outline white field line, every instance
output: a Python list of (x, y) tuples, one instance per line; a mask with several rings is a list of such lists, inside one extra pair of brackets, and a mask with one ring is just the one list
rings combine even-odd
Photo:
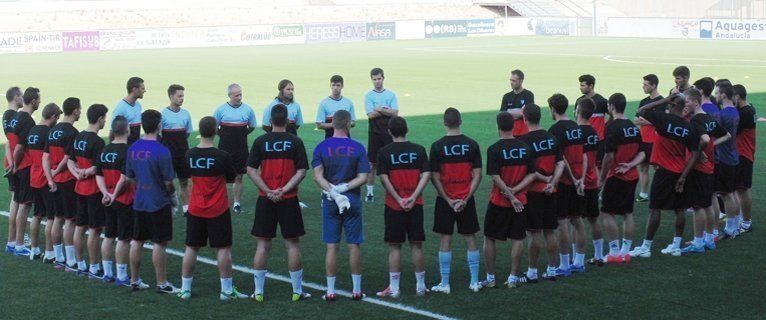
[[(629, 56), (614, 56), (608, 55), (603, 57), (604, 60), (612, 62), (632, 64), (655, 65), (670, 65), (675, 66), (684, 64), (688, 66), (707, 67), (747, 68), (766, 68), (766, 65), (738, 64), (734, 62), (761, 62), (761, 61), (741, 59), (721, 59), (699, 58), (683, 58), (684, 63), (680, 61), (674, 62), (644, 61), (635, 61), (629, 59), (650, 59), (667, 60), (675, 58), (653, 57)], [(730, 64), (711, 64), (687, 63), (684, 61), (695, 61), (693, 60), (720, 62), (733, 62)]]
[[(362, 301), (380, 306), (414, 314), (434, 319), (445, 320), (456, 320), (456, 318), (398, 303), (390, 302), (375, 298), (366, 297)], [(272, 273), (268, 273), (266, 278), (282, 282), (291, 283), (291, 279), (287, 276)], [(316, 283), (303, 281), (302, 286), (322, 292), (326, 291), (327, 287)], [(196, 260), (205, 264), (217, 267), (217, 260), (206, 257), (200, 255)], [(249, 274), (254, 275), (255, 270), (245, 266), (233, 264), (234, 270)], [(167, 248), (167, 253), (174, 256), (180, 257), (184, 257), (184, 252), (176, 249)], [(351, 298), (351, 292), (346, 290), (336, 290), (336, 294), (349, 298)], [(145, 243), (143, 248), (151, 250), (153, 248), (151, 244)], [(9, 213), (5, 211), (0, 211), (0, 215), (8, 217)], [(46, 225), (46, 220), (41, 223)], [(31, 222), (31, 217), (27, 220)]]

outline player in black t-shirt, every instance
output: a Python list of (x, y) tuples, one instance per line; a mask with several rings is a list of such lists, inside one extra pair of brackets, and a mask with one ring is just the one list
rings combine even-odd
[(18, 110), (22, 105), (22, 93), (19, 87), (12, 87), (7, 90), (5, 97), (8, 103), (8, 108), (3, 114), (2, 119), (3, 131), (7, 142), (4, 147), (4, 170), (9, 183), (10, 199), (8, 231), (8, 236), (5, 251), (7, 253), (13, 253), (15, 249), (16, 223), (16, 217), (18, 209), (18, 204), (15, 200), (14, 194), (17, 183), (16, 175), (12, 174), (11, 169), (13, 161), (13, 153), (11, 147), (11, 142), (10, 138), (12, 134), (15, 123), (13, 120)]
[(535, 103), (533, 93), (522, 86), (525, 76), (521, 70), (516, 69), (516, 70), (511, 71), (510, 82), (511, 88), (512, 90), (504, 95), (501, 102), (500, 109), (501, 112), (505, 111), (511, 114), (514, 119), (513, 135), (517, 137), (525, 134), (529, 131), (524, 122), (521, 108), (526, 105)]
[[(736, 143), (739, 156), (739, 164), (737, 165), (735, 186), (742, 213), (742, 218), (739, 233), (746, 233), (751, 231), (751, 223), (752, 199), (751, 192), (753, 172), (753, 165), (755, 158), (756, 136), (756, 109), (747, 101), (747, 91), (745, 87), (740, 84), (733, 85), (734, 95), (734, 101), (739, 113), (739, 125), (737, 129)], [(715, 220), (708, 220), (711, 222)]]
[[(635, 125), (640, 126), (642, 141), (641, 148), (645, 155), (643, 162), (638, 166), (639, 174), (639, 193), (636, 198), (636, 202), (646, 202), (649, 198), (649, 173), (651, 154), (654, 143), (657, 138), (657, 133), (655, 127), (645, 119), (637, 115), (634, 121)], [(644, 92), (649, 95), (639, 102), (639, 108), (650, 103), (663, 99), (663, 98), (658, 92), (658, 77), (653, 74), (649, 74), (643, 77), (643, 83), (642, 87)]]
[[(608, 112), (607, 107), (607, 100), (601, 95), (595, 92), (595, 86), (596, 80), (594, 76), (587, 74), (579, 77), (578, 79), (581, 93), (583, 94), (574, 104), (578, 105), (581, 99), (588, 98), (592, 99), (595, 104), (595, 109), (593, 114), (590, 119), (591, 126), (597, 131), (599, 138), (603, 140), (606, 121), (605, 118)], [(598, 151), (596, 160), (597, 166), (601, 167), (601, 162), (604, 154), (603, 149), (603, 145), (601, 145), (601, 149)]]
[(575, 111), (577, 122), (581, 129), (583, 138), (584, 167), (583, 190), (584, 196), (579, 198), (583, 203), (583, 217), (587, 219), (591, 228), (592, 241), (594, 246), (594, 257), (587, 262), (592, 265), (603, 266), (603, 238), (601, 225), (598, 220), (599, 214), (599, 182), (596, 161), (598, 151), (602, 142), (599, 138), (598, 134), (590, 124), (590, 118), (595, 109), (595, 104), (592, 99), (581, 99), (576, 107)]
[[(51, 234), (54, 219), (53, 196), (48, 186), (42, 163), (45, 146), (49, 130), (58, 121), (61, 110), (56, 104), (50, 103), (43, 108), (42, 113), (42, 118), (38, 124), (31, 129), (27, 138), (27, 152), (29, 153), (31, 161), (30, 172), (30, 185), (33, 195), (35, 208), (34, 212), (34, 216), (30, 224), (30, 245), (32, 253), (29, 258), (32, 260), (43, 258), (43, 263), (54, 263), (54, 258)], [(38, 244), (39, 240), (39, 231), (40, 225), (43, 219), (49, 220), (44, 229), (45, 244), (45, 255), (42, 254)]]

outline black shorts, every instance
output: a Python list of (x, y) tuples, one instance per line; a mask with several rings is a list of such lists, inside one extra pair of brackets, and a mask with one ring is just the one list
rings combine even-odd
[(154, 212), (134, 211), (133, 239), (139, 241), (145, 241), (149, 240), (155, 243), (162, 243), (172, 240), (172, 234), (173, 224), (172, 219), (171, 206), (168, 205)]
[(95, 194), (86, 196), (81, 195), (77, 195), (77, 212), (75, 222), (76, 226), (86, 227), (94, 229), (105, 227), (105, 208), (102, 203), (102, 196), (100, 192)]
[(715, 165), (715, 191), (722, 193), (730, 193), (735, 191), (736, 187), (736, 182), (737, 166), (732, 166), (719, 163)]
[(749, 189), (752, 187), (753, 167), (753, 162), (749, 159), (745, 157), (740, 156), (738, 165), (736, 171), (736, 175), (735, 186), (737, 190)]
[(34, 199), (34, 195), (32, 189), (30, 185), (30, 166), (25, 168), (17, 171), (16, 174), (17, 180), (18, 182), (14, 194), (14, 201), (20, 204), (31, 204)]
[(56, 209), (55, 204), (55, 195), (51, 193), (49, 188), (47, 184), (40, 188), (32, 188), (34, 193), (35, 203), (35, 207), (34, 214), (36, 217), (45, 218), (52, 220), (55, 218), (55, 213)]
[(115, 201), (112, 205), (106, 208), (106, 218), (105, 237), (116, 238), (121, 241), (128, 241), (133, 238), (134, 226), (134, 219), (135, 219), (132, 206), (123, 204)]
[[(638, 180), (627, 181), (614, 177), (610, 177), (605, 180), (602, 190), (601, 212), (616, 215), (630, 214), (634, 211), (635, 191), (638, 181)], [(675, 181), (673, 185), (675, 188)]]
[(17, 175), (9, 173), (7, 173), (7, 178), (9, 185), (9, 191), (14, 193), (18, 185), (18, 180)]
[(297, 197), (286, 199), (276, 203), (263, 196), (259, 196), (256, 203), (254, 222), (251, 231), (251, 235), (261, 238), (267, 238), (271, 239), (276, 237), (277, 223), (279, 225), (283, 239), (297, 238), (301, 236), (305, 235), (305, 230), (298, 198)]
[(246, 174), (246, 164), (249, 153), (246, 145), (243, 149), (236, 148), (238, 149), (230, 148), (223, 148), (220, 145), (219, 148), (220, 149), (227, 152), (231, 157), (234, 168), (237, 174)]
[(409, 211), (397, 211), (385, 205), (384, 214), (385, 230), (384, 241), (388, 243), (404, 243), (405, 241), (416, 242), (421, 242), (425, 241), (423, 210), (423, 205), (416, 205)]
[(186, 246), (197, 248), (204, 247), (209, 243), (211, 248), (224, 248), (232, 246), (232, 224), (230, 211), (227, 209), (224, 213), (216, 217), (210, 218), (197, 217), (191, 214), (187, 215), (186, 232)]
[(527, 191), (527, 205), (525, 206), (526, 218), (526, 230), (554, 230), (558, 228), (558, 223), (556, 215), (557, 205), (555, 194), (547, 195), (545, 193), (539, 192)]
[(698, 209), (710, 207), (712, 204), (714, 179), (714, 175), (700, 172), (696, 170), (692, 170), (687, 178), (688, 182), (686, 186), (690, 188), (687, 192), (693, 208)]
[(583, 217), (591, 219), (598, 217), (600, 213), (599, 202), (599, 189), (584, 189), (585, 196), (579, 198), (584, 202), (583, 210)]
[(684, 188), (685, 192), (677, 193), (675, 187), (680, 174), (669, 171), (663, 168), (657, 168), (652, 179), (649, 202), (649, 209), (666, 210), (680, 210), (690, 208), (691, 204), (688, 198), (688, 190), (689, 180), (687, 179)]
[(581, 217), (584, 204), (583, 199), (577, 193), (576, 187), (573, 185), (568, 185), (563, 183), (559, 183), (555, 194), (556, 200), (556, 214), (559, 219), (563, 219), (571, 217)]
[(176, 178), (185, 180), (190, 178), (190, 171), (189, 167), (185, 162), (185, 155), (186, 151), (178, 151), (177, 153), (182, 156), (172, 158), (173, 168), (176, 174)]
[(60, 183), (56, 183), (57, 187), (57, 191), (54, 193), (55, 203), (55, 211), (56, 217), (62, 217), (69, 220), (77, 218), (77, 209), (78, 195), (74, 192), (76, 181), (75, 179), (69, 181)]
[(368, 161), (371, 163), (377, 163), (378, 151), (385, 146), (393, 142), (392, 137), (387, 134), (383, 135), (370, 132), (368, 138), (368, 150), (367, 148)]
[(641, 142), (640, 146), (639, 147), (639, 151), (643, 151), (645, 155), (645, 157), (641, 163), (648, 164), (650, 163), (651, 154), (652, 156), (653, 143), (651, 143)]
[(466, 235), (474, 234), (480, 230), (474, 197), (472, 197), (465, 203), (465, 207), (462, 212), (455, 212), (449, 205), (446, 200), (441, 197), (437, 196), (434, 211), (434, 221), (433, 232), (450, 235), (454, 233), (454, 227), (457, 223), (457, 230), (459, 234)]
[(498, 206), (490, 202), (487, 207), (484, 223), (484, 235), (489, 238), (496, 240), (505, 241), (506, 239), (521, 240), (525, 239), (526, 217), (526, 209), (518, 214), (512, 207), (504, 207)]

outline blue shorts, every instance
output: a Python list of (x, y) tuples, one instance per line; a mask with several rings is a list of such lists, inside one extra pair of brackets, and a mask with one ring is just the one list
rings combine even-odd
[(349, 197), (351, 207), (341, 215), (335, 202), (322, 196), (323, 226), (323, 242), (329, 244), (336, 244), (341, 242), (341, 235), (345, 230), (347, 244), (359, 244), (364, 243), (362, 211), (362, 206), (360, 197), (346, 193), (345, 195)]

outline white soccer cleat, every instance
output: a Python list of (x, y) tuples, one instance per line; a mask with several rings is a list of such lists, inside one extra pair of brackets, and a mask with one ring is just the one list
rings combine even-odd
[(423, 288), (417, 288), (416, 291), (416, 295), (419, 296), (424, 296), (428, 293), (431, 292), (425, 287), (421, 287)]
[(474, 282), (476, 283), (472, 283), (469, 285), (469, 289), (474, 292), (479, 292), (482, 288), (482, 286), (480, 282)]
[(651, 251), (650, 249), (643, 246), (638, 246), (629, 252), (629, 256), (633, 257), (650, 258), (651, 256)]
[(680, 248), (671, 244), (669, 244), (666, 248), (661, 250), (661, 253), (677, 257), (681, 256), (682, 253)]
[(450, 285), (448, 284), (441, 284), (441, 283), (437, 285), (432, 287), (430, 291), (440, 293), (448, 294), (451, 292)]
[(389, 287), (388, 287), (382, 291), (376, 293), (377, 296), (383, 298), (383, 297), (387, 297), (394, 298), (395, 299), (400, 297), (400, 292), (398, 291), (394, 291)]

